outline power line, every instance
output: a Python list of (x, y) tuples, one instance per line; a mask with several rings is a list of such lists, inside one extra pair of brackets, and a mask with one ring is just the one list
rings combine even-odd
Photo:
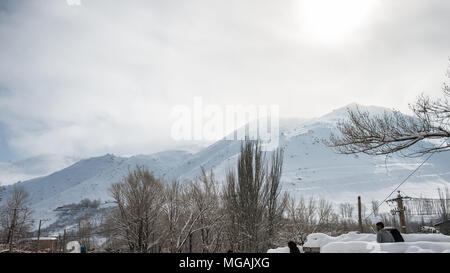
[[(374, 212), (374, 211), (378, 209), (381, 205), (387, 201), (393, 193), (397, 191), (404, 183), (420, 169), (436, 152), (437, 151), (430, 153), (430, 155), (404, 179), (388, 196), (374, 209), (370, 215), (365, 218), (366, 221), (370, 216), (372, 216)], [(440, 147), (447, 141), (445, 140), (438, 146)]]

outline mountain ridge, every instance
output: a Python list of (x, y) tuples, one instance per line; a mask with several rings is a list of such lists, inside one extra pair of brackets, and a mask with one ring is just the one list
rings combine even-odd
[[(321, 142), (335, 130), (334, 125), (346, 108), (336, 110), (319, 118), (306, 120), (286, 119), (280, 121), (280, 147), (284, 149), (284, 161), (282, 181), (283, 190), (288, 192), (296, 198), (311, 196), (322, 196), (334, 202), (350, 202), (356, 200), (357, 195), (363, 195), (364, 203), (369, 203), (373, 199), (382, 199), (421, 162), (421, 158), (404, 158), (394, 155), (387, 157), (374, 157), (366, 155), (343, 155), (337, 154)], [(99, 199), (103, 202), (112, 200), (107, 191), (112, 183), (118, 182), (131, 170), (136, 166), (145, 166), (157, 176), (170, 180), (177, 179), (181, 181), (193, 179), (201, 173), (201, 166), (208, 170), (213, 170), (218, 181), (223, 183), (227, 169), (235, 167), (241, 144), (241, 140), (228, 140), (222, 139), (196, 153), (191, 153), (184, 151), (166, 151), (149, 155), (140, 155), (128, 157), (120, 157), (109, 154), (82, 160), (68, 167), (44, 177), (36, 178), (6, 187), (7, 192), (17, 185), (23, 186), (30, 193), (32, 200), (31, 205), (37, 217), (56, 219), (55, 209), (65, 204), (76, 203), (85, 198)], [(450, 172), (445, 163), (450, 161), (450, 154), (437, 154), (413, 177), (405, 188), (412, 194), (430, 196), (437, 193), (436, 188), (450, 185)], [(368, 109), (380, 113), (390, 109), (379, 107)]]

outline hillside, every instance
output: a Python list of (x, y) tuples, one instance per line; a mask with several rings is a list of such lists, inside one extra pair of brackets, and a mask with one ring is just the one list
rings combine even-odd
[(49, 155), (42, 155), (38, 156), (15, 161), (5, 162), (0, 162), (0, 185), (6, 185), (15, 183), (19, 181), (23, 181), (38, 177), (45, 176), (49, 175), (53, 173), (71, 165), (80, 159), (59, 155), (51, 154)]
[[(282, 181), (283, 190), (290, 192), (294, 197), (307, 196), (321, 196), (335, 202), (354, 202), (359, 194), (368, 207), (372, 199), (381, 200), (416, 167), (422, 162), (423, 158), (403, 158), (398, 156), (382, 157), (374, 157), (363, 155), (339, 155), (320, 141), (327, 138), (334, 129), (336, 121), (345, 116), (346, 110), (342, 107), (320, 118), (308, 120), (286, 119), (280, 121), (280, 146), (284, 149), (285, 153)], [(223, 181), (227, 169), (235, 166), (241, 143), (240, 141), (221, 140), (195, 154), (181, 151), (170, 151), (149, 155), (142, 155), (125, 158), (110, 155), (82, 160), (66, 168), (47, 176), (33, 179), (16, 184), (24, 187), (31, 195), (36, 218), (43, 219), (54, 219), (55, 215), (54, 209), (67, 204), (76, 203), (85, 198), (99, 199), (103, 202), (111, 199), (107, 191), (112, 183), (117, 182), (137, 165), (149, 168), (155, 175), (171, 179), (194, 179), (200, 172), (200, 166), (213, 170), (219, 181)], [(411, 196), (422, 196), (432, 197), (437, 195), (437, 188), (450, 184), (450, 171), (448, 165), (450, 154), (442, 153), (436, 155), (422, 167), (420, 171), (403, 186), (402, 190)], [(380, 113), (387, 109), (376, 107), (367, 107), (373, 113)], [(10, 191), (13, 186), (8, 186), (6, 192)]]

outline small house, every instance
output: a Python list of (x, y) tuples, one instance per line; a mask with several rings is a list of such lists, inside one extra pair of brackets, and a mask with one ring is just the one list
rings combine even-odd
[(38, 241), (38, 238), (36, 237), (32, 238), (28, 238), (23, 240), (22, 242), (32, 249), (39, 251), (44, 251), (54, 253), (57, 249), (57, 240), (59, 240), (55, 237), (40, 237)]

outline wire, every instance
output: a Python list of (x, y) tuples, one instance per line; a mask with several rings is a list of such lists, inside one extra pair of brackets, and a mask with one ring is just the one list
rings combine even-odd
[[(415, 169), (389, 194), (372, 212), (372, 213), (364, 219), (366, 220), (371, 216), (373, 215), (374, 211), (375, 211), (384, 203), (388, 200), (391, 195), (395, 192), (412, 176), (431, 158), (436, 152), (435, 150), (434, 152), (430, 153), (430, 155)], [(438, 146), (440, 147), (447, 141), (445, 140)], [(373, 231), (373, 228), (372, 229)]]

